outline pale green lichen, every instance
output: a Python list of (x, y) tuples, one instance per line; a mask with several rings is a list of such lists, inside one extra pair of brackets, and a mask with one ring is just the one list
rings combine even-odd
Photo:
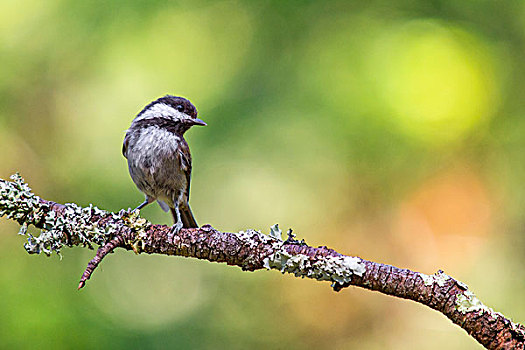
[(140, 254), (144, 250), (145, 244), (144, 239), (148, 238), (147, 237), (147, 228), (151, 225), (146, 219), (139, 217), (140, 211), (124, 211), (122, 210), (119, 214), (119, 218), (123, 220), (124, 224), (136, 233), (131, 241), (127, 242), (131, 247), (136, 254)]
[(259, 231), (251, 229), (247, 229), (246, 231), (240, 231), (236, 233), (232, 233), (238, 237), (241, 241), (246, 242), (251, 246), (253, 242), (253, 246), (254, 246), (260, 243), (257, 242), (252, 238), (257, 237), (260, 239), (265, 240), (267, 236), (263, 234)]
[[(468, 313), (477, 312), (480, 317), (483, 314), (488, 313), (492, 319), (507, 319), (507, 317), (500, 313), (493, 310), (492, 308), (488, 307), (481, 302), (474, 293), (467, 289), (462, 293), (457, 294), (455, 302), (457, 311), (458, 311), (464, 314)], [(519, 324), (514, 322), (509, 318), (510, 326), (513, 331), (525, 336), (523, 330)]]
[[(240, 231), (236, 233), (232, 233), (242, 242), (242, 245), (250, 249), (256, 249), (260, 244), (269, 245), (275, 250), (281, 248), (283, 241), (275, 236), (265, 234), (260, 231), (251, 229), (247, 229), (246, 231)], [(254, 265), (258, 263), (256, 256), (246, 259), (243, 263), (243, 268)]]
[(274, 251), (272, 255), (264, 260), (264, 266), (268, 269), (276, 269), (284, 273), (289, 273), (293, 274), (297, 277), (305, 277), (315, 279), (321, 281), (330, 281), (342, 284), (350, 282), (353, 275), (362, 276), (365, 271), (365, 267), (360, 258), (344, 256), (339, 256), (317, 257), (314, 262), (308, 256), (301, 254), (291, 255), (284, 250)]
[(269, 235), (264, 234), (258, 230), (248, 229), (245, 231), (240, 231), (236, 233), (233, 233), (237, 238), (243, 242), (243, 244), (251, 248), (255, 247), (262, 243), (276, 245), (276, 247), (280, 247), (283, 242), (281, 238), (277, 233), (278, 228), (277, 224), (272, 226)]
[(456, 294), (456, 307), (458, 311), (462, 313), (475, 312), (479, 311), (481, 315), (481, 313), (486, 311), (490, 311), (476, 296), (476, 295), (469, 290), (467, 290), (462, 293)]
[[(322, 281), (331, 281), (335, 283), (343, 284), (351, 281), (353, 275), (363, 276), (365, 270), (365, 266), (362, 259), (356, 257), (340, 256), (332, 256), (311, 258), (303, 254), (290, 255), (283, 247), (284, 242), (280, 239), (274, 247), (274, 252), (268, 257), (264, 259), (263, 263), (265, 268), (278, 270), (283, 273), (290, 273), (298, 277), (304, 278), (305, 277)], [(273, 232), (277, 232), (278, 227), (272, 227)]]
[(423, 281), (426, 286), (432, 286), (435, 282), (438, 286), (443, 287), (448, 280), (452, 278), (441, 270), (432, 275), (428, 275), (421, 273), (419, 273), (419, 274)]
[[(473, 312), (480, 312), (490, 311), (487, 307), (483, 305), (476, 295), (469, 290), (467, 285), (461, 282), (453, 280), (460, 288), (464, 290), (462, 293), (457, 293), (455, 302), (457, 310), (462, 313)], [(432, 275), (427, 275), (422, 273), (418, 273), (426, 286), (432, 286), (434, 283), (441, 287), (445, 286), (445, 283), (453, 278), (446, 274), (440, 270)]]
[[(479, 312), (479, 314), (486, 312), (496, 314), (493, 310), (487, 307), (478, 299), (474, 293), (469, 290), (467, 285), (461, 282), (454, 280), (458, 287), (464, 292), (456, 294), (455, 305), (456, 303), (456, 309), (463, 314), (471, 312)], [(426, 286), (432, 286), (434, 283), (441, 287), (445, 286), (445, 283), (453, 278), (451, 277), (440, 270), (433, 275), (428, 275), (421, 273), (419, 274), (423, 281)]]
[[(21, 176), (17, 173), (10, 177), (12, 181), (8, 181), (0, 180), (0, 217), (6, 216), (9, 219), (17, 221), (20, 223), (33, 223), (39, 221), (43, 214), (43, 205), (40, 201), (39, 197), (34, 194)], [(26, 228), (22, 228), (21, 233), (24, 233)]]
[(59, 254), (61, 249), (64, 245), (71, 246), (77, 245), (86, 246), (92, 248), (92, 244), (102, 245), (107, 242), (109, 238), (116, 229), (116, 225), (109, 224), (102, 227), (96, 223), (92, 223), (91, 219), (93, 215), (105, 216), (109, 213), (91, 205), (84, 208), (72, 203), (66, 203), (62, 215), (59, 216), (53, 211), (48, 212), (44, 219), (44, 227), (38, 237), (29, 234), (28, 241), (25, 245), (25, 249), (30, 253), (38, 254), (42, 252), (49, 256), (54, 251)]
[[(103, 245), (118, 231), (122, 224), (116, 222), (121, 221), (136, 233), (134, 242), (129, 242), (133, 247), (135, 252), (139, 252), (144, 244), (142, 240), (145, 234), (145, 229), (148, 225), (147, 221), (139, 217), (138, 213), (121, 210), (118, 214), (105, 211), (91, 205), (84, 208), (72, 203), (66, 204), (59, 216), (54, 211), (50, 211), (48, 205), (40, 201), (39, 197), (34, 194), (18, 173), (11, 176), (11, 181), (0, 180), (0, 217), (4, 216), (17, 221), (21, 224), (19, 234), (28, 236), (28, 241), (24, 246), (27, 251), (32, 254), (44, 253), (49, 256), (53, 251), (60, 255), (60, 250), (64, 245), (69, 246), (79, 245), (91, 248), (93, 244)], [(28, 233), (28, 225), (43, 222), (43, 227), (38, 237)], [(92, 222), (92, 216), (106, 217), (111, 214), (113, 220), (101, 226), (98, 221)]]
[(305, 277), (323, 281), (331, 281), (335, 283), (343, 284), (351, 281), (352, 276), (356, 275), (361, 276), (365, 273), (365, 268), (364, 264), (360, 258), (344, 256), (332, 256), (311, 258), (303, 254), (290, 255), (283, 247), (285, 243), (282, 239), (282, 233), (277, 224), (271, 227), (269, 235), (265, 235), (259, 231), (252, 230), (241, 231), (233, 234), (243, 241), (243, 244), (253, 249), (262, 243), (271, 245), (273, 253), (263, 260), (263, 266), (268, 269), (276, 269), (283, 273), (289, 273), (293, 274), (297, 277)]
[(269, 236), (278, 240), (282, 240), (282, 232), (279, 227), (278, 224), (273, 224), (275, 225), (271, 226)]

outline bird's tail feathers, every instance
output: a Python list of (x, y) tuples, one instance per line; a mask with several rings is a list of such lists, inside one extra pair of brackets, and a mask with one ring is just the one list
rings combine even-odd
[(164, 202), (160, 200), (157, 200), (157, 201), (159, 205), (162, 209), (164, 212), (168, 212), (170, 209), (168, 205)]
[[(184, 229), (185, 228), (197, 228), (199, 227), (195, 219), (189, 206), (189, 205), (185, 206), (181, 206), (179, 207), (182, 221)], [(177, 222), (177, 218), (175, 210), (176, 209), (170, 208), (173, 218), (175, 224)]]

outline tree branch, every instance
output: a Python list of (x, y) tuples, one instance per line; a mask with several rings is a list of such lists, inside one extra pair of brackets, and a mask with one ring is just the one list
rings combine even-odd
[[(525, 327), (510, 320), (486, 306), (462, 283), (449, 276), (442, 271), (429, 275), (341, 254), (326, 247), (311, 247), (303, 241), (297, 241), (290, 230), (286, 241), (281, 240), (281, 232), (276, 224), (272, 227), (269, 236), (254, 230), (231, 233), (221, 232), (208, 225), (195, 229), (183, 229), (171, 240), (167, 238), (172, 228), (162, 225), (153, 225), (133, 212), (122, 210), (118, 213), (107, 212), (92, 206), (82, 208), (74, 204), (60, 204), (44, 200), (34, 194), (17, 173), (11, 177), (12, 181), (0, 180), (0, 217), (5, 216), (21, 224), (20, 234), (27, 235), (28, 241), (24, 248), (30, 253), (59, 253), (64, 246), (83, 246), (92, 249), (94, 244), (100, 246), (94, 258), (90, 261), (79, 282), (79, 289), (83, 287), (103, 258), (117, 247), (137, 253), (172, 255), (196, 258), (238, 266), (247, 271), (262, 269), (274, 269), (300, 277), (305, 277), (323, 281), (330, 281), (334, 290), (338, 291), (349, 286), (357, 286), (401, 298), (412, 300), (430, 307), (442, 313), (488, 349), (525, 349)], [(38, 238), (26, 232), (29, 224), (42, 230)]]

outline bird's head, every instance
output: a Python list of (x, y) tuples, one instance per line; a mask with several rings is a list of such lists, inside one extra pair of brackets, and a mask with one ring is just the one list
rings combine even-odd
[(184, 98), (170, 95), (166, 95), (150, 103), (137, 115), (133, 121), (133, 123), (153, 123), (157, 122), (167, 124), (174, 128), (182, 134), (194, 125), (206, 126), (206, 123), (197, 117), (197, 111), (194, 105), (188, 100)]

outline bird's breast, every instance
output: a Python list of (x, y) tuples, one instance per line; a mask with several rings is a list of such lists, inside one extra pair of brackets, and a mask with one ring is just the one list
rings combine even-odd
[(164, 129), (153, 126), (143, 129), (136, 138), (130, 141), (128, 154), (131, 154), (135, 161), (138, 162), (144, 161), (147, 157), (149, 162), (153, 161), (152, 158), (158, 161), (168, 160), (173, 157), (174, 159), (178, 148), (180, 147), (181, 137), (178, 136)]
[(182, 138), (164, 129), (153, 126), (152, 127), (144, 128), (141, 133), (129, 141), (127, 155), (130, 174), (139, 189), (147, 194), (163, 198), (167, 192), (187, 187), (186, 176), (183, 169), (178, 154), (182, 142)]

